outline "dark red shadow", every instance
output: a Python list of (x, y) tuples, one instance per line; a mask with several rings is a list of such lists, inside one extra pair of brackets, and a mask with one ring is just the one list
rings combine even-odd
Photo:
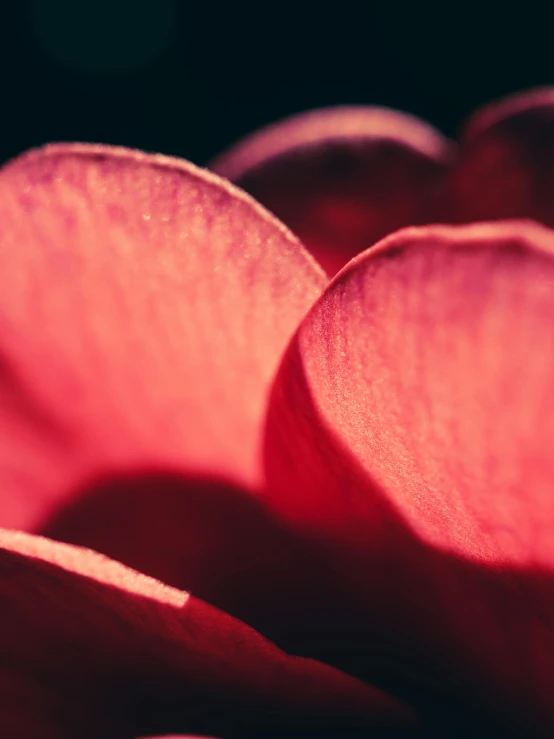
[[(521, 631), (529, 599), (554, 593), (554, 579), (550, 573), (493, 572), (431, 550), (418, 543), (390, 508), (395, 541), (401, 535), (405, 545), (396, 552), (376, 541), (372, 574), (351, 568), (348, 553), (300, 538), (274, 518), (257, 497), (228, 483), (205, 478), (185, 479), (169, 472), (145, 471), (96, 480), (78, 494), (71, 505), (59, 512), (40, 532), (51, 538), (93, 548), (136, 569), (185, 590), (249, 624), (290, 652), (320, 659), (383, 688), (416, 705), (426, 718), (426, 729), (417, 737), (490, 737), (511, 735), (486, 717), (482, 706), (470, 706), (467, 681), (455, 672), (468, 647), (463, 639), (455, 644), (456, 615), (474, 624), (476, 648), (490, 639), (490, 614), (507, 613), (515, 601), (521, 608), (513, 612), (514, 649), (522, 651)], [(138, 722), (150, 731), (174, 731), (183, 696), (171, 697), (166, 689), (163, 705), (152, 705), (145, 695), (141, 701), (149, 717)], [(240, 736), (272, 735), (270, 728), (258, 729), (254, 720), (254, 729), (242, 725)], [(370, 582), (374, 609), (361, 594)], [(239, 736), (227, 723), (219, 730), (222, 736)], [(444, 619), (454, 628), (449, 642)], [(477, 619), (481, 610), (487, 616), (480, 625)], [(456, 669), (449, 671), (449, 663), (455, 659)], [(355, 583), (361, 579), (365, 582), (358, 590)]]
[(328, 596), (336, 591), (327, 568), (310, 543), (300, 539), (275, 518), (255, 495), (226, 482), (207, 478), (186, 478), (170, 472), (145, 470), (127, 475), (118, 475), (97, 480), (71, 497), (72, 502), (53, 516), (40, 533), (53, 539), (89, 547), (155, 578), (186, 591), (243, 620), (272, 639), (292, 640), (298, 628), (326, 612), (326, 622), (332, 621), (337, 608), (335, 599)]

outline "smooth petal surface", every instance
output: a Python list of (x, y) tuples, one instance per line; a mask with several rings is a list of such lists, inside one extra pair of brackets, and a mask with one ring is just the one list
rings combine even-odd
[(462, 134), (461, 156), (458, 165), (453, 169), (449, 186), (453, 220), (464, 221), (528, 217), (554, 227), (554, 209), (552, 205), (554, 197), (554, 88), (543, 88), (514, 95), (493, 103), (479, 111), (468, 121)]
[(328, 543), (331, 561), (360, 607), (359, 638), (396, 648), (435, 673), (436, 679), (487, 703), (504, 720), (525, 726), (525, 736), (554, 730), (550, 693), (554, 669), (554, 543), (553, 453), (554, 421), (554, 233), (533, 223), (504, 222), (460, 227), (440, 226), (400, 231), (356, 259), (338, 275), (305, 320), (287, 354), (274, 389), (267, 427), (266, 466), (272, 505), (304, 532)]
[(229, 731), (261, 729), (298, 722), (312, 726), (337, 724), (367, 726), (411, 722), (410, 713), (386, 695), (325, 665), (284, 654), (252, 629), (187, 594), (164, 585), (93, 552), (22, 533), (3, 530), (0, 536), (0, 727), (3, 736), (39, 739), (119, 737), (176, 732), (229, 735)]
[(267, 389), (286, 342), (324, 284), (323, 274), (286, 229), (246, 195), (215, 176), (179, 160), (110, 147), (87, 145), (54, 145), (19, 158), (0, 172), (0, 370), (0, 486), (0, 524), (25, 529), (41, 527), (78, 487), (102, 472), (168, 465), (178, 472), (208, 473), (244, 485), (257, 483), (259, 434)]
[(297, 115), (253, 134), (229, 149), (211, 163), (210, 168), (238, 184), (274, 213), (294, 231), (329, 274), (333, 274), (352, 257), (386, 235), (404, 226), (435, 221), (441, 213), (441, 188), (448, 165), (453, 156), (453, 146), (432, 127), (409, 115), (383, 108), (356, 106), (324, 109)]

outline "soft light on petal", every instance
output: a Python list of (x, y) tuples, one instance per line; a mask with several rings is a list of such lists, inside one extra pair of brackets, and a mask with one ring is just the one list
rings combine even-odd
[(407, 114), (383, 108), (354, 106), (317, 110), (291, 117), (251, 135), (233, 146), (210, 164), (210, 168), (237, 183), (291, 227), (329, 274), (333, 274), (352, 257), (392, 231), (404, 226), (435, 221), (441, 214), (441, 187), (447, 167), (453, 156), (453, 146), (429, 125)]
[(363, 604), (369, 636), (412, 648), (443, 674), (440, 680), (466, 680), (466, 688), (506, 717), (554, 728), (549, 688), (554, 671), (553, 530), (554, 428), (554, 233), (533, 223), (508, 222), (457, 227), (440, 226), (400, 231), (355, 260), (338, 275), (302, 325), (288, 353), (275, 386), (267, 427), (266, 464), (273, 505), (303, 531), (328, 541), (335, 569), (343, 572), (346, 587)]
[(324, 284), (324, 276), (289, 231), (244, 193), (211, 174), (179, 160), (116, 148), (88, 145), (56, 145), (22, 156), (0, 172), (0, 460), (0, 524), (29, 529), (43, 525), (69, 494), (97, 474), (142, 466), (170, 466), (179, 472), (210, 473), (244, 485), (257, 483), (259, 434), (267, 389), (286, 342)]

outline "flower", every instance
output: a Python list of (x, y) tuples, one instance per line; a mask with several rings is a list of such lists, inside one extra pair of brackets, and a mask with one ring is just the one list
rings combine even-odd
[(395, 113), (343, 110), (310, 115), (244, 142), (212, 165), (245, 186), (297, 230), (331, 273), (351, 255), (346, 246), (367, 247), (330, 281), (292, 233), (244, 191), (215, 175), (175, 159), (99, 145), (55, 145), (21, 156), (0, 171), (0, 484), (0, 725), (6, 737), (128, 737), (167, 732), (246, 736), (267, 730), (392, 726), (434, 721), (428, 697), (445, 693), (527, 737), (554, 734), (550, 689), (554, 675), (552, 503), (554, 243), (550, 205), (554, 93), (538, 91), (491, 106), (473, 119), (460, 152), (423, 124)]

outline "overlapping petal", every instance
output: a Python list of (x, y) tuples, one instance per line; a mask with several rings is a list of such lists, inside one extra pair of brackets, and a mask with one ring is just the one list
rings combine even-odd
[(135, 736), (175, 732), (229, 735), (229, 731), (250, 731), (294, 725), (348, 725), (350, 721), (360, 726), (403, 725), (414, 720), (408, 711), (384, 694), (329, 667), (309, 660), (288, 656), (244, 624), (188, 595), (129, 569), (94, 552), (26, 534), (2, 530), (0, 536), (0, 729), (4, 736), (38, 739)]
[(286, 342), (324, 284), (324, 277), (293, 236), (250, 198), (217, 177), (178, 160), (104, 146), (56, 145), (26, 155), (4, 168), (0, 175), (0, 241), (1, 257), (0, 368), (1, 524), (12, 527), (41, 527), (68, 497), (97, 475), (144, 466), (170, 467), (178, 473), (206, 473), (243, 485), (257, 483), (259, 431), (268, 386)]
[(248, 136), (213, 161), (209, 166), (250, 192), (295, 231), (331, 275), (350, 258), (401, 227), (429, 223), (454, 223), (529, 217), (554, 227), (552, 203), (554, 188), (554, 88), (540, 88), (506, 97), (477, 111), (464, 125), (459, 151), (424, 121), (397, 111), (362, 106), (330, 108), (297, 115)]
[(228, 150), (210, 164), (210, 168), (238, 184), (274, 213), (293, 230), (329, 273), (333, 274), (352, 257), (386, 235), (404, 226), (432, 222), (439, 218), (443, 211), (441, 197), (445, 175), (454, 153), (454, 147), (432, 127), (409, 115), (383, 108), (354, 106), (319, 110), (294, 116), (251, 135)]
[[(247, 196), (219, 179), (175, 160), (105, 146), (55, 146), (25, 156), (0, 172), (0, 447), (0, 522), (87, 544), (208, 599), (289, 644), (308, 626), (317, 647), (303, 649), (350, 669), (345, 651), (375, 668), (374, 655), (391, 653), (426, 668), (431, 676), (531, 734), (554, 731), (549, 689), (554, 671), (554, 564), (552, 499), (554, 234), (528, 222), (403, 230), (345, 267), (303, 324), (288, 351), (272, 394), (265, 446), (268, 500), (287, 524), (278, 523), (247, 491), (259, 482), (258, 443), (268, 388), (286, 342), (323, 287), (324, 277), (290, 233)], [(395, 710), (387, 700), (351, 681), (336, 693), (335, 674), (320, 667), (281, 683), (274, 676), (288, 659), (241, 624), (191, 598), (81, 550), (6, 532), (0, 574), (1, 683), (8, 731), (35, 736), (39, 716), (44, 737), (219, 730), (204, 714), (242, 712), (260, 700), (264, 712), (318, 713), (325, 705), (356, 714), (364, 701)], [(554, 226), (551, 210), (554, 92), (536, 91), (482, 110), (468, 125), (460, 164), (451, 170), (452, 147), (431, 128), (393, 111), (351, 108), (303, 115), (249, 138), (215, 162), (216, 169), (247, 189), (296, 230), (329, 273), (384, 234), (404, 224), (527, 216)], [(235, 668), (236, 645), (245, 639), (257, 656)], [(45, 626), (36, 631), (38, 598), (47, 602)], [(313, 682), (315, 694), (306, 703), (297, 679)], [(326, 639), (339, 623), (344, 650)], [(89, 665), (87, 676), (76, 673), (76, 662)], [(97, 709), (98, 724), (80, 724)], [(190, 664), (207, 677), (200, 686)], [(167, 593), (185, 600), (165, 604)], [(25, 715), (13, 706), (33, 706)]]
[(516, 218), (532, 218), (549, 226), (554, 226), (554, 209), (552, 205), (554, 197), (554, 88), (542, 88), (510, 96), (486, 106), (469, 119), (463, 131), (460, 161), (452, 171), (448, 188), (451, 211), (447, 216), (453, 220), (465, 222), (488, 219)]
[(454, 227), (442, 226), (408, 229), (393, 235), (352, 262), (336, 278), (303, 323), (288, 352), (274, 389), (267, 427), (266, 464), (272, 504), (301, 530), (329, 543), (332, 562), (364, 614), (357, 623), (369, 641), (381, 639), (426, 663), (443, 683), (461, 680), (468, 692), (488, 702), (507, 719), (527, 721), (527, 732), (554, 728), (549, 689), (554, 671), (554, 561), (552, 500), (554, 417), (554, 233), (529, 221)]

